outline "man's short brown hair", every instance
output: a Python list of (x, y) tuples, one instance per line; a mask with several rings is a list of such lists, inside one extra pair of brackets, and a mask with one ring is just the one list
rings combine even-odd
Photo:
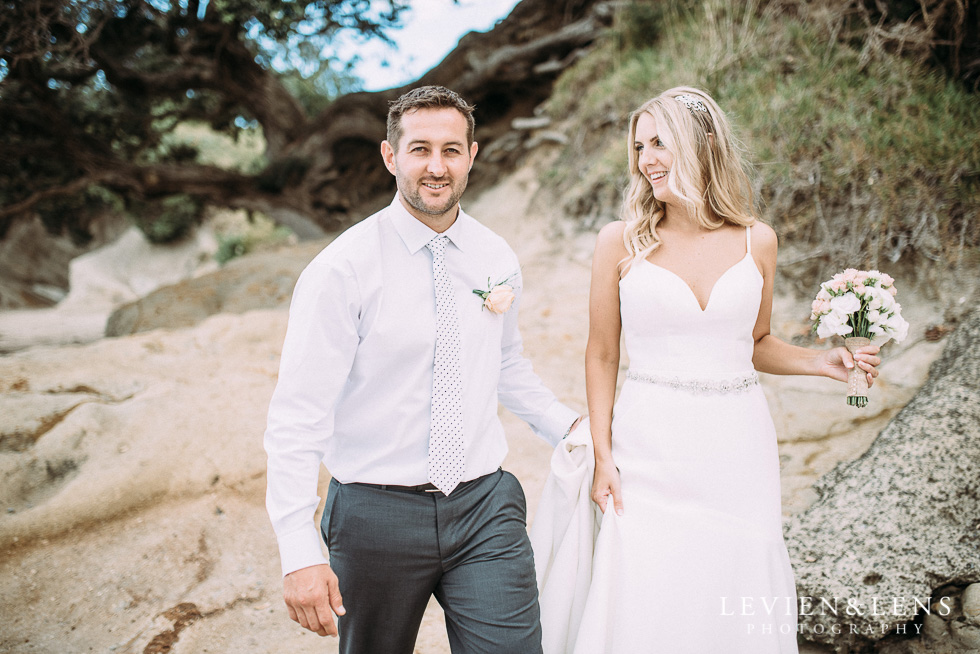
[(424, 86), (413, 89), (390, 103), (387, 119), (387, 140), (396, 152), (402, 133), (401, 117), (407, 113), (420, 109), (450, 108), (458, 110), (464, 117), (467, 123), (467, 145), (471, 146), (474, 140), (475, 122), (473, 116), (475, 106), (469, 104), (453, 91), (441, 86)]

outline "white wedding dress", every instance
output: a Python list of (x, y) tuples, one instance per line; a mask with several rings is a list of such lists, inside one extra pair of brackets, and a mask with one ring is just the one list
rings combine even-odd
[(750, 231), (746, 229), (746, 255), (718, 279), (703, 312), (691, 289), (678, 275), (646, 261), (637, 262), (620, 282), (621, 315), (631, 368), (614, 409), (611, 452), (621, 473), (624, 516), (607, 509), (595, 544), (590, 587), (572, 651), (577, 654), (796, 654), (796, 597), (793, 573), (782, 536), (779, 469), (776, 436), (767, 403), (752, 365), (753, 331), (759, 310), (763, 279), (751, 255)]

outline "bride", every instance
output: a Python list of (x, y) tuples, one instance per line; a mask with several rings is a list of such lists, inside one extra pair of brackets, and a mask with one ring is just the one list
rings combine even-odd
[[(628, 146), (631, 181), (624, 206), (624, 220), (607, 225), (599, 233), (593, 262), (586, 382), (594, 460), (593, 500), (603, 512), (580, 622), (563, 637), (561, 650), (581, 654), (737, 654), (796, 653), (797, 614), (794, 578), (782, 536), (778, 455), (775, 431), (756, 371), (778, 374), (820, 375), (843, 381), (854, 364), (867, 372), (870, 384), (880, 361), (873, 345), (852, 356), (843, 348), (814, 350), (788, 345), (769, 333), (778, 240), (773, 230), (753, 217), (749, 183), (728, 120), (714, 100), (701, 90), (678, 86), (648, 101), (630, 116)], [(622, 332), (631, 363), (614, 409)], [(546, 594), (542, 594), (543, 617), (550, 613)]]

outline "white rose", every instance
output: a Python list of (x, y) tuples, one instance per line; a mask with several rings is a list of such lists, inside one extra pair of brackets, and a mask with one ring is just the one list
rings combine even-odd
[(828, 338), (836, 333), (833, 327), (830, 326), (826, 320), (821, 320), (817, 326), (816, 333), (819, 338), (823, 339)]
[(848, 315), (837, 309), (832, 309), (829, 313), (822, 317), (818, 326), (817, 333), (820, 338), (826, 338), (832, 335), (846, 335), (852, 331), (852, 327), (847, 324)]
[(882, 309), (883, 303), (882, 294), (881, 289), (875, 287), (869, 288), (869, 294), (871, 298), (868, 304), (868, 308), (871, 310), (878, 310)]
[(830, 300), (830, 305), (833, 310), (840, 311), (846, 314), (851, 314), (860, 309), (861, 303), (857, 296), (852, 291), (839, 296), (835, 297)]
[(909, 328), (909, 323), (903, 319), (900, 315), (896, 313), (887, 320), (886, 327), (890, 329), (892, 338), (898, 343), (904, 340), (907, 336)]

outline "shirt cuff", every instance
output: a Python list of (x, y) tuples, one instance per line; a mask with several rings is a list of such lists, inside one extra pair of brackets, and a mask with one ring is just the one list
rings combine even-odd
[(280, 536), (278, 540), (283, 576), (300, 569), (329, 562), (322, 552), (320, 536), (315, 526), (311, 525), (309, 529), (304, 529)]
[(578, 412), (557, 401), (556, 400), (543, 415), (538, 423), (532, 426), (533, 432), (553, 446), (557, 445), (568, 432), (571, 426), (580, 416)]

